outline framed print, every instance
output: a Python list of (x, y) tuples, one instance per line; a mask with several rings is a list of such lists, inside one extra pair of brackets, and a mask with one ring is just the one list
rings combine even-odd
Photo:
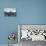
[(26, 24), (22, 24), (18, 25), (18, 31), (19, 35), (18, 36), (20, 40), (19, 41), (23, 40), (27, 40), (36, 41), (46, 41), (46, 25), (38, 25), (40, 24), (36, 25)]
[(16, 8), (4, 8), (4, 15), (7, 16), (16, 16)]

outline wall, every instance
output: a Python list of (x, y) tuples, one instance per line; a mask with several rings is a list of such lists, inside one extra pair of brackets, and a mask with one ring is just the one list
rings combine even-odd
[[(18, 31), (17, 28), (17, 24), (46, 24), (46, 0), (0, 0), (0, 44), (8, 43), (8, 41), (7, 37), (10, 31), (11, 32), (17, 32)], [(4, 10), (3, 12), (4, 8), (6, 8), (10, 7), (14, 8), (15, 7), (17, 11), (17, 13), (16, 17), (5, 17), (4, 14)], [(17, 43), (17, 40), (16, 41)]]

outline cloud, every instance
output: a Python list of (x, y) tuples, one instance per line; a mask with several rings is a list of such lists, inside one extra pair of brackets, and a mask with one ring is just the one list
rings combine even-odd
[(4, 8), (4, 12), (16, 12), (16, 8)]

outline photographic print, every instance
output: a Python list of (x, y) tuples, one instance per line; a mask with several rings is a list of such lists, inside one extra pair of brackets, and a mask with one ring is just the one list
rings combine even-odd
[(16, 16), (16, 8), (4, 8), (4, 15), (7, 16)]
[(46, 42), (46, 25), (35, 25), (25, 24), (21, 24), (19, 25), (18, 26), (18, 33), (19, 35), (18, 36), (20, 44), (20, 46), (22, 45), (23, 46), (28, 44), (30, 46), (32, 45), (30, 44), (35, 42), (36, 43), (40, 42), (38, 43)]

